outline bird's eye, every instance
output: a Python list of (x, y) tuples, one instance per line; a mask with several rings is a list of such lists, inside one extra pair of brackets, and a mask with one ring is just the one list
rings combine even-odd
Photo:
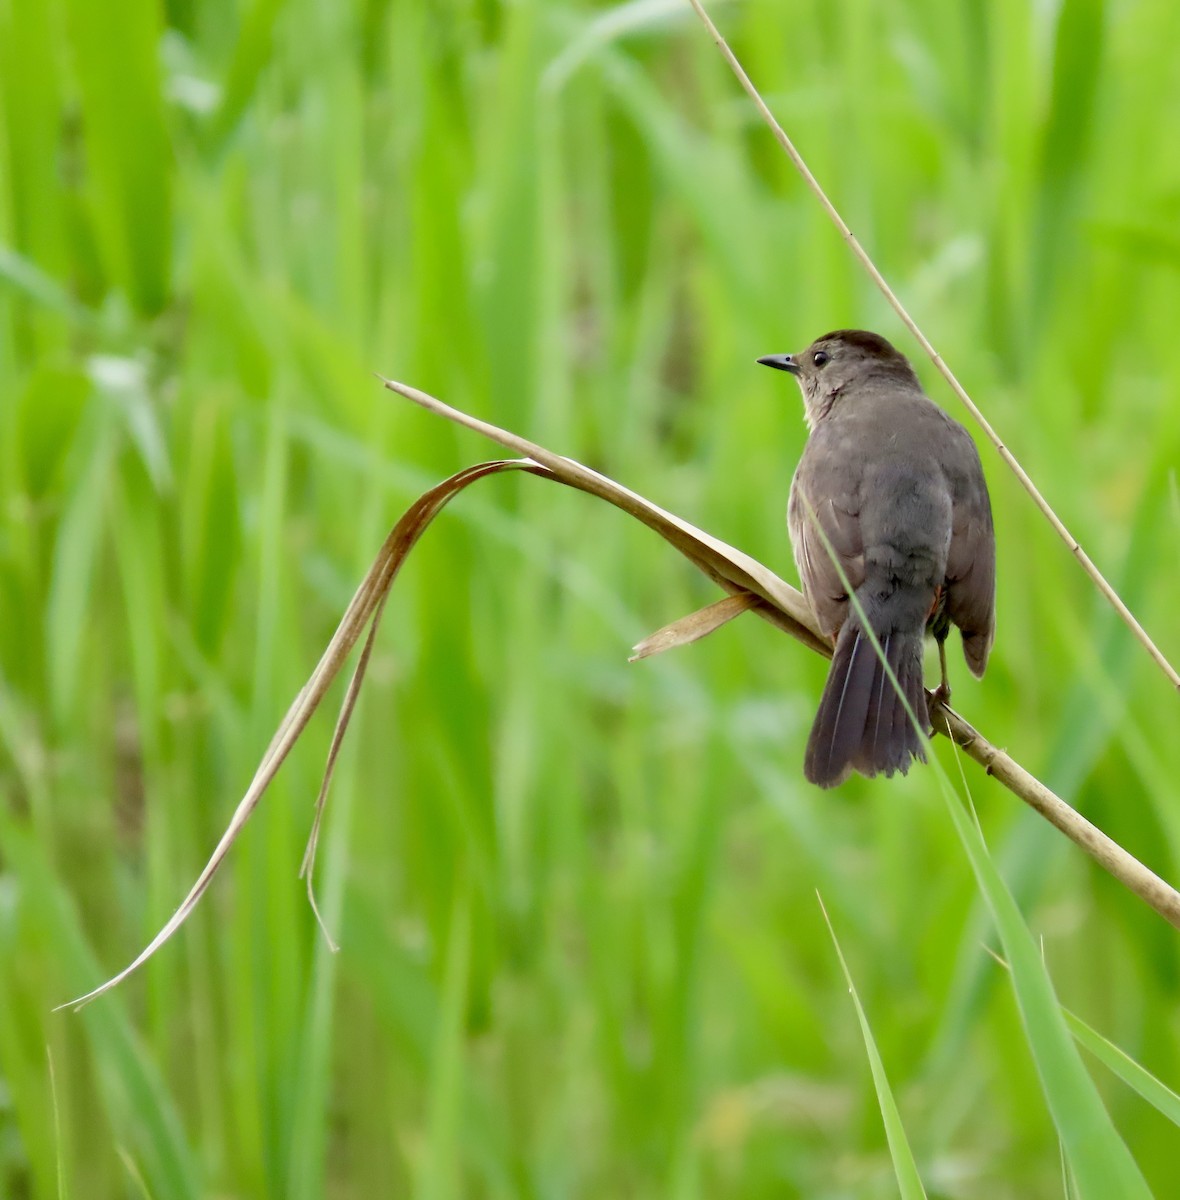
[(830, 354), (822, 350), (813, 353), (813, 363), (816, 368), (821, 368), (829, 362), (831, 357)]

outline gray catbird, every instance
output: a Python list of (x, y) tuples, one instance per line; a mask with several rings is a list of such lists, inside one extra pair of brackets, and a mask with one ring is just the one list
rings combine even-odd
[[(800, 354), (766, 356), (757, 362), (794, 374), (802, 390), (810, 436), (791, 484), (788, 525), (804, 593), (822, 632), (834, 641), (834, 657), (806, 749), (805, 777), (824, 788), (842, 783), (854, 769), (868, 776), (907, 771), (911, 758), (926, 758), (906, 704), (924, 730), (930, 729), (923, 677), (923, 639), (928, 629), (938, 641), (942, 671), (940, 694), (948, 698), (944, 643), (952, 623), (961, 629), (966, 664), (977, 677), (983, 674), (994, 636), (995, 548), (989, 497), (977, 449), (967, 431), (925, 396), (909, 361), (884, 338), (867, 331), (843, 330), (822, 336)], [(894, 686), (864, 630), (867, 622), (901, 689)], [(863, 620), (849, 600), (850, 587), (863, 613)]]

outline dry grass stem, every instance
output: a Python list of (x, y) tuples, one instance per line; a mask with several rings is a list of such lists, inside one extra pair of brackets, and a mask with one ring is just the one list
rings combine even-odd
[(689, 1), (736, 77), (779, 143), (851, 250), (898, 316), (974, 419), (1056, 532), (1065, 543), (1102, 594), (1176, 688), (1180, 690), (1180, 676), (1036, 487), (1030, 477), (1004, 443), (902, 303), (844, 220), (785, 131), (777, 120), (699, 0)]

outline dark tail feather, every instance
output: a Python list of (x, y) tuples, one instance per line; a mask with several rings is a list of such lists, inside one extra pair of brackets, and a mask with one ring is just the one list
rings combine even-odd
[[(838, 636), (834, 657), (808, 743), (804, 770), (808, 780), (824, 788), (842, 783), (854, 768), (866, 775), (905, 773), (912, 758), (926, 761), (921, 742), (903, 702), (869, 639), (865, 637), (855, 616), (846, 622)], [(927, 707), (923, 684), (922, 635), (894, 632), (880, 639), (883, 651), (905, 697), (923, 729), (929, 729)]]

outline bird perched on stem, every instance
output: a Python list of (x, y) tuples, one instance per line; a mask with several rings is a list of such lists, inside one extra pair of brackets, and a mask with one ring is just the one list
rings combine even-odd
[(912, 759), (926, 760), (920, 735), (930, 729), (923, 675), (923, 637), (928, 630), (938, 642), (941, 669), (940, 698), (949, 699), (944, 642), (952, 624), (961, 630), (965, 660), (974, 675), (982, 677), (994, 637), (995, 545), (989, 497), (977, 449), (968, 432), (926, 396), (908, 360), (885, 339), (868, 331), (842, 330), (822, 336), (801, 353), (762, 357), (758, 363), (792, 373), (802, 389), (809, 438), (792, 481), (787, 521), (804, 594), (823, 633), (834, 641), (834, 657), (806, 749), (805, 776), (824, 788), (842, 783), (854, 769), (865, 775), (905, 773)]

